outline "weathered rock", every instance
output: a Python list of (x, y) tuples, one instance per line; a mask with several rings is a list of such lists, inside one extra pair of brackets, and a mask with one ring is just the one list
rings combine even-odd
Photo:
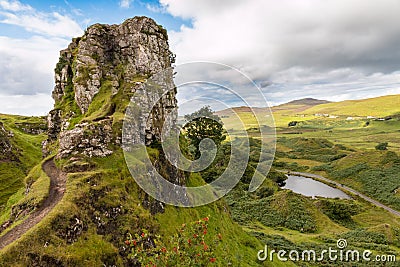
[[(61, 238), (65, 240), (67, 244), (71, 244), (77, 241), (79, 237), (83, 232), (87, 231), (88, 227), (85, 221), (76, 216), (70, 218), (68, 224), (65, 220), (64, 222), (60, 223), (60, 227), (56, 229), (56, 235)], [(62, 215), (61, 217), (57, 220), (61, 220)]]
[(62, 98), (71, 79), (72, 80), (75, 96), (75, 100), (82, 113), (86, 112), (95, 95), (98, 93), (104, 80), (111, 81), (112, 90), (115, 94), (119, 89), (120, 84), (122, 80), (126, 83), (134, 83), (138, 76), (145, 76), (153, 74), (170, 66), (172, 57), (168, 44), (165, 30), (151, 19), (144, 17), (137, 17), (127, 20), (120, 25), (108, 25), (96, 24), (89, 27), (81, 38), (74, 39), (67, 49), (60, 52), (60, 61), (57, 66), (55, 75), (56, 85), (53, 92), (53, 97), (56, 101)]
[[(75, 125), (77, 118), (82, 118), (96, 111), (91, 105), (96, 95), (101, 94), (114, 96), (118, 94), (121, 99), (130, 100), (137, 90), (143, 90), (146, 79), (157, 73), (170, 67), (174, 60), (174, 55), (169, 51), (167, 32), (148, 17), (134, 17), (119, 25), (107, 25), (97, 24), (90, 26), (82, 37), (74, 38), (68, 48), (60, 52), (60, 58), (55, 70), (55, 87), (52, 94), (57, 108), (50, 112), (48, 119), (48, 140), (43, 143), (43, 155), (49, 154), (51, 145), (55, 140), (59, 139), (58, 157), (67, 157), (71, 155), (82, 154), (88, 156), (106, 156), (112, 153), (112, 145), (121, 145), (122, 121), (114, 121), (113, 112), (118, 107), (119, 112), (124, 112), (122, 101), (111, 104), (102, 116), (86, 120), (82, 123)], [(134, 133), (132, 140), (145, 133), (148, 144), (155, 140), (160, 140), (162, 126), (166, 118), (165, 114), (177, 114), (175, 91), (163, 98), (149, 117), (149, 121)], [(139, 106), (146, 105), (150, 100), (142, 97), (134, 100)], [(174, 119), (166, 122), (171, 124), (171, 129)], [(97, 104), (96, 108), (102, 108)]]
[(16, 159), (16, 157), (13, 152), (13, 146), (10, 140), (14, 135), (13, 134), (11, 131), (7, 131), (2, 122), (0, 122), (0, 160), (12, 160)]
[(31, 123), (27, 122), (15, 123), (15, 125), (17, 128), (25, 133), (33, 135), (39, 135), (47, 132), (47, 125), (45, 120), (43, 118), (43, 122), (37, 123)]
[(47, 117), (48, 137), (51, 140), (56, 140), (61, 130), (62, 125), (61, 110), (57, 109), (55, 109), (50, 111)]
[(58, 156), (62, 158), (71, 155), (75, 155), (79, 153), (91, 157), (95, 156), (98, 157), (103, 157), (112, 154), (112, 150), (108, 149), (108, 147), (112, 141), (112, 133), (111, 120), (106, 119), (93, 123), (85, 123), (76, 125), (74, 129), (70, 130), (62, 131), (60, 135), (59, 142), (60, 146)]

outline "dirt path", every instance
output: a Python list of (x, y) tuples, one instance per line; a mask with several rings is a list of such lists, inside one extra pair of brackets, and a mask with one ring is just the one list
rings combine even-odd
[(42, 166), (43, 171), (48, 175), (50, 179), (50, 183), (49, 194), (39, 209), (38, 209), (32, 214), (22, 223), (11, 230), (4, 235), (0, 237), (0, 249), (1, 249), (15, 241), (19, 238), (30, 229), (38, 223), (51, 211), (62, 198), (64, 194), (66, 187), (66, 174), (60, 171), (56, 166), (53, 159), (48, 159)]
[(389, 207), (381, 203), (376, 200), (369, 197), (349, 187), (340, 183), (329, 179), (319, 175), (308, 173), (289, 171), (291, 172), (285, 171), (281, 171), (290, 175), (296, 175), (311, 178), (313, 179), (322, 181), (333, 184), (339, 189), (350, 192), (355, 195), (356, 195), (369, 202), (376, 206), (380, 207), (397, 216), (400, 216), (400, 212)]

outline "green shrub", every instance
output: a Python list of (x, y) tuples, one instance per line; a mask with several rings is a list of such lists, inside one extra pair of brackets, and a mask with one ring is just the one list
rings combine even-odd
[(125, 243), (131, 250), (129, 257), (134, 263), (138, 263), (142, 266), (209, 266), (217, 262), (219, 263), (224, 258), (215, 255), (215, 249), (220, 243), (222, 239), (221, 233), (210, 238), (208, 231), (208, 224), (209, 218), (206, 217), (202, 219), (188, 224), (183, 224), (181, 228), (177, 230), (175, 235), (171, 237), (170, 242), (164, 244), (160, 241), (160, 237), (150, 233), (144, 229), (141, 234), (136, 233), (133, 237), (130, 233)]
[(355, 224), (352, 218), (352, 216), (357, 214), (361, 211), (361, 207), (353, 202), (352, 200), (345, 200), (333, 199), (335, 200), (327, 199), (321, 199), (316, 203), (322, 212), (335, 222), (348, 227), (353, 227)]
[(376, 146), (375, 147), (376, 150), (387, 150), (388, 144), (388, 142), (384, 142), (380, 143)]

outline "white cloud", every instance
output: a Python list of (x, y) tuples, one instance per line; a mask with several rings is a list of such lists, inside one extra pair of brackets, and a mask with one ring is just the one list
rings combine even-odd
[(19, 26), (30, 32), (51, 36), (64, 37), (70, 37), (82, 34), (82, 30), (78, 23), (66, 15), (63, 15), (57, 12), (47, 13), (39, 12), (32, 8), (26, 9), (28, 8), (23, 9), (24, 5), (18, 2), (12, 2), (16, 5), (21, 5), (21, 8), (7, 9), (2, 6), (4, 11), (0, 11), (0, 23), (14, 25)]
[(309, 83), (301, 82), (289, 82), (275, 83), (270, 86), (263, 89), (266, 98), (271, 100), (276, 104), (280, 104), (291, 100), (308, 97), (313, 97), (321, 99), (326, 99), (332, 101), (340, 101), (350, 99), (370, 98), (383, 95), (400, 94), (400, 71), (387, 74), (380, 73), (376, 73), (369, 75), (365, 75), (361, 73), (356, 73), (349, 70), (342, 70), (343, 74), (343, 77), (337, 79), (337, 71), (328, 73), (320, 73), (320, 74), (324, 81), (316, 79)]
[(68, 16), (56, 12), (48, 13), (40, 12), (29, 6), (16, 1), (0, 1), (0, 23), (18, 26), (33, 34), (31, 36), (23, 38), (13, 38), (0, 35), (0, 112), (4, 113), (27, 114), (43, 115), (50, 110), (53, 104), (51, 97), (51, 92), (54, 86), (54, 69), (59, 57), (59, 51), (67, 46), (71, 37), (82, 35), (83, 31), (78, 24)]
[(32, 116), (42, 116), (47, 115), (48, 111), (52, 109), (53, 101), (50, 94), (21, 95), (0, 95), (0, 103), (3, 103), (0, 106), (0, 113), (5, 114), (27, 115)]
[[(399, 78), (398, 73), (392, 74), (400, 69), (400, 25), (397, 18), (400, 13), (400, 2), (393, 0), (372, 1), (356, 0), (284, 0), (280, 1), (270, 0), (255, 0), (251, 1), (227, 0), (220, 1), (206, 0), (160, 0), (160, 4), (172, 15), (191, 19), (193, 27), (182, 26), (178, 32), (169, 32), (172, 51), (176, 52), (178, 63), (199, 60), (220, 62), (234, 66), (246, 73), (259, 84), (273, 83), (264, 90), (285, 90), (286, 99), (293, 95), (300, 97), (315, 95), (325, 98), (333, 98), (337, 95), (346, 95), (356, 99), (371, 95), (371, 91), (383, 95), (399, 85), (392, 83), (392, 77)], [(364, 81), (375, 84), (375, 87), (367, 86)], [(383, 73), (381, 77), (373, 73)]]
[(134, 0), (122, 0), (119, 2), (119, 6), (122, 8), (130, 8), (130, 6), (133, 1)]
[(36, 36), (25, 39), (17, 39), (0, 36), (0, 73), (3, 73), (0, 77), (0, 94), (14, 95), (15, 94), (23, 94), (50, 93), (53, 86), (53, 70), (58, 60), (60, 50), (67, 46), (69, 41), (61, 38), (47, 38)]
[(146, 4), (146, 8), (151, 12), (156, 13), (166, 13), (166, 9), (165, 6), (154, 5), (150, 4)]
[(13, 1), (1, 0), (0, 3), (0, 7), (4, 10), (16, 12), (21, 11), (29, 11), (34, 9), (31, 6), (23, 4), (18, 1)]

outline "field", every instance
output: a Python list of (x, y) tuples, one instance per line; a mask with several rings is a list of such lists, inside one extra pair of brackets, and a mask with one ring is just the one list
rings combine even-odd
[[(276, 153), (273, 168), (307, 172), (323, 175), (351, 187), (400, 211), (400, 182), (399, 178), (400, 168), (400, 119), (398, 115), (400, 108), (400, 95), (356, 101), (347, 101), (336, 103), (327, 103), (311, 106), (300, 101), (272, 108), (275, 121), (277, 137)], [(398, 254), (400, 250), (400, 221), (397, 217), (358, 198), (353, 196), (353, 200), (344, 200), (310, 199), (272, 186), (274, 193), (266, 198), (245, 193), (245, 189), (236, 188), (227, 198), (232, 210), (233, 217), (247, 231), (275, 249), (299, 249), (320, 248), (330, 244), (334, 247), (334, 242), (340, 238), (344, 238), (356, 248), (373, 248), (374, 253)], [(255, 109), (256, 116), (249, 111), (242, 108), (219, 112), (227, 129), (236, 127), (239, 122), (232, 123), (233, 119), (232, 113), (236, 111), (245, 125), (251, 126), (250, 132), (265, 125), (261, 122), (258, 126), (255, 118), (267, 113), (261, 109)], [(385, 150), (377, 150), (376, 145), (388, 142)], [(350, 264), (347, 266), (359, 266)]]

